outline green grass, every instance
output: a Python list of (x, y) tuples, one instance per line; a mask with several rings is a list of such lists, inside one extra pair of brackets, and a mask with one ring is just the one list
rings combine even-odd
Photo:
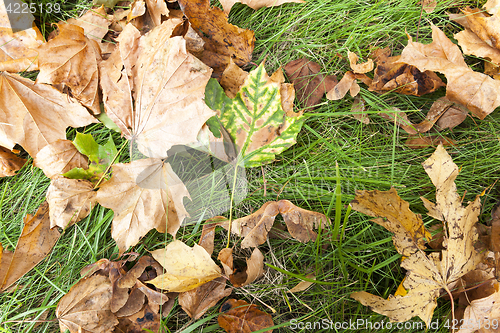
[[(369, 91), (362, 85), (361, 94), (369, 106), (371, 124), (363, 125), (349, 116), (352, 99), (349, 95), (339, 101), (324, 101), (316, 110), (305, 110), (309, 117), (294, 146), (279, 156), (273, 164), (247, 170), (249, 196), (234, 208), (233, 216), (240, 217), (250, 213), (269, 200), (288, 199), (301, 207), (326, 213), (334, 223), (321, 232), (317, 241), (303, 244), (291, 239), (272, 239), (260, 247), (268, 266), (264, 277), (251, 285), (233, 290), (233, 297), (257, 304), (272, 315), (278, 332), (332, 332), (345, 330), (303, 330), (284, 327), (292, 320), (307, 322), (365, 320), (374, 323), (388, 320), (349, 298), (351, 292), (364, 290), (385, 297), (394, 293), (405, 273), (399, 266), (400, 256), (393, 247), (390, 232), (371, 222), (369, 217), (353, 211), (347, 216), (349, 202), (354, 198), (355, 190), (387, 190), (393, 185), (415, 213), (421, 213), (427, 226), (433, 224), (420, 200), (421, 195), (433, 201), (435, 190), (421, 165), (435, 149), (412, 150), (405, 146), (406, 133), (376, 114), (396, 106), (415, 121), (422, 120), (433, 101), (444, 94), (444, 88), (429, 96), (415, 97), (391, 93), (380, 95)], [(420, 42), (430, 43), (430, 22), (442, 28), (449, 37), (460, 29), (448, 21), (445, 11), (457, 12), (457, 7), (482, 5), (475, 2), (441, 2), (433, 14), (422, 14), (416, 0), (346, 1), (308, 0), (306, 4), (292, 4), (255, 11), (243, 5), (235, 4), (230, 15), (231, 23), (256, 31), (256, 44), (253, 61), (258, 64), (265, 59), (268, 73), (302, 56), (318, 62), (326, 73), (341, 76), (348, 70), (347, 50), (355, 52), (365, 59), (372, 48), (389, 46), (398, 55), (407, 42), (406, 32), (415, 37), (418, 29)], [(55, 308), (60, 298), (78, 281), (81, 268), (102, 258), (116, 257), (117, 249), (110, 235), (113, 212), (98, 206), (87, 218), (66, 230), (50, 255), (33, 270), (20, 279), (16, 291), (0, 294), (0, 332), (56, 332)], [(495, 112), (482, 121), (470, 118), (454, 129), (442, 133), (456, 141), (458, 146), (447, 149), (461, 170), (457, 180), (457, 187), (466, 202), (495, 183), (482, 199), (483, 209), (480, 221), (486, 223), (499, 194), (497, 182), (500, 166), (500, 113)], [(29, 163), (16, 176), (0, 179), (0, 242), (12, 251), (22, 229), (23, 216), (32, 214), (43, 200), (49, 181), (40, 170)], [(217, 307), (213, 308), (200, 320), (192, 323), (178, 304), (163, 321), (164, 327), (173, 332), (182, 328), (194, 332), (223, 332), (216, 324)], [(63, 2), (63, 13), (38, 17), (37, 22), (45, 36), (52, 30), (51, 23), (76, 15), (89, 6), (85, 0)], [(163, 246), (170, 237), (152, 231), (133, 250), (142, 254)], [(440, 299), (432, 320), (440, 322), (435, 332), (449, 332), (443, 326), (450, 313), (450, 303)], [(305, 291), (294, 294), (286, 292), (310, 272), (314, 272), (318, 282)], [(177, 237), (191, 245), (199, 240), (200, 230), (190, 225), (180, 229)], [(110, 132), (99, 125), (84, 129), (103, 144)], [(216, 254), (227, 242), (225, 232), (219, 231), (216, 236)], [(248, 257), (250, 252), (236, 247), (235, 254), (239, 260)], [(467, 58), (467, 62), (479, 71), (482, 65), (477, 58)], [(397, 328), (376, 330), (378, 332), (400, 332)], [(115, 143), (120, 147), (123, 140), (115, 134)], [(74, 130), (68, 132), (68, 138), (74, 138)], [(234, 238), (230, 242), (237, 245), (241, 240)], [(127, 161), (126, 153), (119, 160)]]

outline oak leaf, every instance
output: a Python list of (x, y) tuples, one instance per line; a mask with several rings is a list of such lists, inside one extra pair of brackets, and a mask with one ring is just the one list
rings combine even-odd
[[(274, 325), (272, 318), (270, 315), (258, 309), (258, 307), (254, 304), (249, 304), (242, 300), (230, 299), (221, 306), (220, 313), (218, 320), (219, 325), (228, 333), (248, 333), (267, 328)], [(274, 330), (267, 330), (266, 333), (270, 333)]]
[(71, 98), (52, 87), (44, 84), (36, 84), (32, 81), (13, 74), (2, 72), (0, 76), (0, 92), (4, 97), (0, 101), (0, 110), (4, 111), (0, 114), (0, 145), (12, 149), (17, 142), (33, 157), (44, 147), (61, 139), (66, 139), (66, 127), (81, 127), (97, 121), (83, 106)]
[(88, 165), (87, 158), (77, 150), (73, 142), (63, 139), (65, 140), (58, 140), (42, 148), (34, 158), (34, 165), (42, 169), (45, 175), (49, 178), (53, 178), (69, 171), (74, 168), (88, 169)]
[(432, 156), (423, 163), (424, 168), (436, 188), (436, 204), (424, 199), (424, 203), (430, 215), (445, 222), (447, 232), (443, 242), (444, 249), (440, 253), (434, 252), (427, 254), (422, 250), (426, 239), (430, 241), (430, 234), (425, 230), (421, 218), (408, 209), (408, 203), (400, 199), (394, 189), (386, 192), (374, 191), (358, 191), (352, 207), (371, 216), (380, 216), (387, 219), (378, 218), (374, 221), (394, 233), (393, 240), (397, 251), (406, 257), (400, 265), (408, 271), (402, 286), (409, 292), (404, 296), (390, 296), (387, 300), (363, 291), (352, 293), (351, 297), (370, 307), (374, 311), (387, 316), (391, 321), (402, 322), (418, 316), (429, 326), (434, 309), (437, 305), (436, 300), (443, 289), (450, 294), (449, 286), (467, 273), (473, 270), (482, 259), (482, 255), (474, 248), (474, 243), (478, 236), (475, 226), (480, 212), (480, 196), (464, 208), (454, 182), (458, 174), (458, 168), (441, 144)]
[(179, 304), (188, 315), (191, 318), (195, 320), (201, 317), (222, 298), (227, 297), (232, 293), (232, 288), (226, 288), (226, 279), (222, 277), (219, 277), (196, 288), (179, 294)]
[(115, 213), (112, 226), (112, 237), (117, 243), (120, 253), (124, 252), (128, 247), (136, 245), (140, 238), (147, 234), (150, 230), (154, 228), (161, 232), (166, 232), (175, 235), (182, 221), (188, 214), (183, 205), (183, 196), (190, 196), (186, 188), (174, 172), (169, 164), (159, 159), (150, 158), (137, 160), (129, 163), (119, 163), (112, 166), (112, 178), (105, 182), (97, 192), (97, 202), (105, 207), (112, 209)]
[(165, 268), (166, 273), (155, 278), (147, 282), (154, 285), (158, 288), (170, 292), (184, 292), (198, 287), (203, 284), (221, 276), (221, 271), (204, 248), (196, 244), (192, 248), (177, 239), (169, 244), (165, 249), (161, 249), (151, 252), (152, 256)]
[(228, 15), (231, 9), (235, 3), (239, 2), (246, 5), (255, 10), (265, 7), (279, 6), (285, 3), (305, 3), (305, 0), (220, 0), (221, 3), (224, 9), (225, 14)]
[(11, 152), (3, 147), (0, 146), (0, 177), (13, 176), (15, 175), (17, 171), (21, 169), (26, 162), (26, 159), (21, 158)]
[(171, 21), (167, 20), (144, 36), (130, 23), (118, 37), (119, 44), (108, 60), (101, 62), (99, 67), (101, 72), (106, 73), (101, 79), (104, 105), (107, 114), (118, 126), (124, 136), (138, 146), (139, 151), (149, 157), (165, 158), (168, 150), (175, 144), (188, 144), (196, 141), (198, 133), (202, 126), (214, 113), (204, 103), (205, 86), (211, 75), (212, 70), (186, 51), (186, 41), (181, 37), (170, 37), (175, 26)]

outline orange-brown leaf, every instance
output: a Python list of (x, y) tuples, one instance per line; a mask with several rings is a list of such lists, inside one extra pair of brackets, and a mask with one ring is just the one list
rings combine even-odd
[[(258, 309), (255, 304), (249, 304), (242, 300), (230, 299), (221, 306), (220, 314), (218, 320), (219, 325), (228, 333), (248, 333), (267, 328), (274, 325), (272, 318), (270, 315)], [(269, 330), (265, 333), (271, 333), (273, 330)]]
[(21, 158), (11, 152), (5, 148), (0, 146), (0, 177), (13, 176), (15, 175), (17, 171), (21, 169), (26, 162), (26, 159)]

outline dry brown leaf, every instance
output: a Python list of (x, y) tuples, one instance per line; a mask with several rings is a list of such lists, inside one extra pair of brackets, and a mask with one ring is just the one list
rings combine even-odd
[(224, 9), (225, 14), (228, 15), (232, 7), (236, 3), (241, 3), (246, 5), (255, 10), (257, 10), (264, 7), (268, 7), (279, 6), (285, 3), (305, 3), (305, 0), (220, 0), (221, 3)]
[(169, 11), (166, 4), (165, 0), (146, 0), (146, 6), (149, 13), (155, 26), (157, 26), (161, 25), (161, 20), (162, 16), (167, 16), (169, 15)]
[(99, 46), (102, 46), (104, 36), (108, 33), (108, 28), (112, 22), (112, 19), (106, 13), (104, 6), (94, 9), (90, 9), (84, 14), (78, 18), (72, 18), (67, 20), (67, 23), (70, 24), (79, 26), (84, 29), (85, 36), (97, 42)]
[(320, 65), (304, 58), (302, 58), (292, 61), (285, 65), (284, 70), (290, 81), (294, 86), (298, 101), (307, 108), (313, 108), (319, 103), (326, 92), (332, 90), (338, 82), (336, 76), (330, 75), (325, 76), (319, 73), (322, 71)]
[(451, 129), (460, 124), (467, 118), (469, 111), (466, 107), (457, 103), (453, 103), (441, 116), (436, 123), (438, 129), (443, 130), (449, 128)]
[(447, 90), (446, 95), (449, 100), (456, 102), (465, 106), (478, 118), (483, 119), (497, 107), (500, 105), (500, 83), (486, 75), (481, 73), (475, 72), (467, 66), (459, 49), (456, 45), (452, 43), (440, 29), (435, 26), (432, 26), (433, 43), (426, 45), (412, 41), (411, 36), (408, 44), (404, 49), (401, 56), (400, 61), (416, 67), (422, 71), (430, 70), (439, 72), (445, 75), (447, 79)]
[(409, 320), (415, 316), (419, 317), (429, 326), (433, 312), (437, 305), (436, 300), (443, 288), (449, 293), (448, 286), (475, 268), (482, 259), (482, 255), (473, 248), (478, 235), (475, 227), (480, 211), (480, 196), (464, 208), (454, 182), (458, 174), (458, 168), (441, 144), (432, 156), (423, 163), (424, 168), (436, 188), (436, 203), (424, 202), (431, 210), (432, 214), (441, 217), (445, 222), (448, 234), (443, 243), (445, 247), (441, 253), (437, 252), (426, 254), (422, 249), (425, 239), (431, 239), (423, 226), (422, 219), (408, 210), (408, 203), (399, 198), (394, 189), (387, 192), (373, 191), (358, 192), (357, 196), (353, 203), (353, 208), (373, 216), (381, 216), (387, 219), (378, 218), (374, 221), (395, 233), (393, 238), (397, 251), (407, 257), (400, 265), (408, 271), (402, 286), (409, 292), (404, 296), (390, 296), (387, 300), (363, 291), (351, 294), (351, 297), (370, 307), (374, 311), (389, 317), (391, 321), (401, 322)]
[(431, 146), (435, 147), (439, 145), (448, 146), (455, 146), (457, 142), (445, 136), (435, 135), (426, 135), (424, 136), (409, 136), (405, 143), (409, 148), (416, 149), (421, 149), (426, 148)]
[[(269, 327), (274, 326), (272, 318), (270, 315), (258, 309), (255, 304), (249, 304), (242, 300), (230, 299), (221, 306), (220, 313), (218, 320), (219, 325), (228, 333), (249, 333)], [(269, 330), (265, 333), (270, 333), (274, 330)]]
[(296, 206), (287, 200), (280, 200), (278, 203), (279, 211), (283, 218), (292, 237), (302, 242), (307, 242), (311, 240), (315, 240), (317, 237), (317, 233), (312, 230), (320, 227), (323, 229), (330, 224), (330, 220), (323, 214), (303, 209)]
[(228, 23), (227, 17), (221, 9), (210, 6), (209, 0), (178, 0), (180, 6), (195, 31), (199, 32), (205, 42), (205, 49), (201, 58), (203, 62), (214, 70), (213, 76), (218, 78), (229, 64), (231, 58), (234, 63), (241, 67), (247, 64), (251, 59), (255, 41), (254, 33), (249, 30), (243, 29)]
[(0, 177), (12, 176), (16, 175), (14, 174), (23, 167), (27, 160), (19, 157), (7, 149), (0, 146)]
[(218, 224), (217, 222), (206, 221), (204, 225), (203, 224), (202, 232), (198, 245), (199, 245), (205, 249), (209, 255), (212, 255), (214, 249), (214, 245), (215, 229)]
[(115, 240), (121, 253), (138, 242), (141, 237), (154, 228), (161, 232), (166, 232), (175, 235), (182, 221), (188, 214), (183, 205), (183, 196), (190, 196), (186, 188), (174, 172), (169, 164), (165, 163), (160, 159), (149, 158), (134, 161), (126, 164), (120, 163), (113, 165), (112, 170), (113, 174), (110, 180), (106, 181), (97, 192), (97, 200), (102, 206), (112, 209), (115, 213), (112, 226), (112, 236)]
[(57, 140), (41, 149), (36, 155), (34, 159), (34, 165), (42, 169), (45, 175), (49, 178), (53, 178), (69, 171), (74, 168), (80, 168), (87, 169), (88, 167), (87, 157), (80, 153), (74, 145), (72, 141), (63, 139), (65, 140)]
[(222, 265), (224, 272), (225, 276), (227, 277), (231, 276), (234, 272), (232, 249), (233, 248), (225, 248), (220, 251), (218, 255), (218, 259)]
[(118, 286), (122, 288), (132, 288), (148, 266), (153, 267), (158, 275), (163, 274), (163, 269), (159, 263), (150, 256), (142, 256), (136, 263), (118, 282)]
[(360, 92), (360, 88), (356, 80), (359, 79), (366, 83), (370, 84), (370, 79), (364, 74), (356, 74), (349, 70), (338, 83), (332, 89), (328, 91), (326, 95), (327, 99), (332, 100), (338, 100), (343, 98), (349, 90), (351, 96), (354, 97)]
[(196, 288), (201, 285), (216, 278), (221, 276), (220, 268), (214, 262), (204, 248), (196, 244), (192, 248), (177, 239), (169, 244), (165, 249), (161, 249), (151, 252), (152, 256), (165, 268), (166, 273), (155, 278), (147, 282), (154, 285), (158, 288), (170, 292), (184, 292)]
[(146, 12), (146, 5), (145, 1), (141, 0), (137, 0), (132, 3), (132, 4), (128, 13), (126, 21), (128, 22), (132, 20), (137, 17), (144, 15)]
[(480, 57), (489, 59), (492, 62), (497, 65), (500, 65), (500, 50), (490, 46), (470, 30), (466, 29), (454, 35), (454, 37), (458, 42), (461, 47), (464, 54), (470, 55), (474, 55)]
[(196, 142), (198, 133), (205, 121), (215, 114), (204, 102), (205, 87), (211, 75), (212, 70), (186, 51), (186, 41), (181, 37), (170, 37), (175, 24), (168, 20), (141, 37), (140, 32), (129, 23), (118, 38), (119, 44), (108, 60), (101, 62), (100, 71), (107, 74), (101, 80), (105, 110), (109, 117), (118, 125), (124, 136), (138, 146), (139, 151), (148, 157), (166, 158), (168, 149), (177, 144), (188, 144)]
[(66, 139), (66, 127), (81, 127), (98, 121), (90, 115), (86, 109), (73, 99), (61, 93), (51, 86), (40, 84), (35, 85), (33, 81), (21, 77), (15, 74), (10, 74), (3, 72), (0, 75), (0, 92), (4, 97), (0, 99), (0, 109), (4, 111), (0, 116), (0, 145), (12, 149), (17, 142), (33, 157), (44, 147), (61, 139)]
[(188, 315), (191, 318), (195, 320), (201, 318), (211, 307), (215, 306), (218, 301), (225, 297), (228, 297), (232, 292), (232, 288), (226, 288), (226, 279), (222, 277), (219, 277), (196, 288), (179, 294), (179, 304)]
[(494, 79), (496, 80), (500, 80), (500, 66), (495, 65), (490, 62), (486, 60), (484, 62), (484, 73), (490, 76)]
[[(309, 288), (314, 283), (309, 281), (302, 281), (298, 283), (298, 284), (288, 291), (289, 292), (293, 293), (303, 291)], [(315, 274), (313, 273), (311, 273), (307, 275), (306, 278), (315, 280)]]
[(500, 2), (497, 0), (488, 0), (484, 5), (483, 7), (486, 9), (489, 14), (494, 15), (498, 12), (498, 10), (500, 7)]
[(56, 226), (65, 229), (89, 215), (91, 210), (95, 205), (97, 192), (94, 191), (94, 185), (89, 181), (82, 179), (70, 179), (62, 177), (58, 177), (52, 180), (46, 194), (47, 201), (49, 204), (50, 227), (52, 228)]
[[(120, 307), (118, 311), (114, 312), (115, 316), (116, 316), (120, 319), (124, 317), (128, 317), (133, 315), (137, 313), (142, 310), (146, 302), (146, 298), (143, 292), (141, 292), (138, 288), (134, 286), (131, 290), (125, 289), (126, 293), (126, 301), (123, 306)], [(113, 305), (113, 298), (111, 303)], [(113, 309), (112, 305), (110, 309)], [(115, 294), (112, 295), (115, 296)]]
[(369, 72), (373, 70), (374, 66), (373, 60), (371, 59), (367, 59), (369, 60), (364, 63), (360, 64), (357, 63), (359, 59), (359, 58), (355, 53), (348, 51), (348, 57), (350, 64), (351, 69), (352, 69), (355, 74), (364, 74)]
[(34, 217), (28, 214), (24, 220), (24, 226), (21, 234), (18, 240), (14, 253), (6, 252), (0, 253), (0, 292), (6, 289), (34, 267), (49, 254), (59, 238), (60, 234), (57, 229), (50, 229), (50, 223), (49, 216), (48, 205), (45, 201), (38, 209)]
[(116, 326), (115, 333), (132, 333), (155, 332), (159, 332), (161, 324), (161, 317), (158, 312), (153, 310), (147, 303), (140, 311), (132, 315), (127, 317), (119, 318), (119, 324)]
[(479, 38), (485, 42), (490, 46), (498, 49), (500, 46), (500, 19), (497, 14), (490, 16), (482, 10), (476, 9), (472, 9), (468, 7), (461, 11), (465, 14), (471, 31), (475, 33)]
[(263, 266), (264, 256), (258, 248), (255, 248), (252, 253), (250, 257), (246, 259), (246, 267), (236, 270), (233, 274), (229, 276), (230, 281), (235, 287), (239, 287), (248, 285), (252, 283), (264, 275), (264, 270)]
[(61, 332), (68, 330), (72, 333), (90, 332), (101, 333), (113, 332), (114, 328), (119, 322), (110, 310), (110, 303), (112, 294), (111, 289), (111, 283), (108, 276), (96, 275), (86, 278), (82, 278), (78, 283), (74, 285), (66, 295), (62, 297), (57, 306), (56, 311), (56, 316), (58, 319)]

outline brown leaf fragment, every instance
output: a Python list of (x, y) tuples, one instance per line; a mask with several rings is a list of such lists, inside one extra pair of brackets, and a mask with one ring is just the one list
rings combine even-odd
[(372, 59), (368, 59), (365, 63), (359, 64), (357, 63), (359, 59), (359, 58), (355, 53), (348, 51), (348, 57), (350, 64), (351, 69), (352, 69), (355, 74), (364, 74), (369, 72), (373, 70), (374, 66), (373, 60)]
[(325, 92), (332, 90), (338, 82), (336, 76), (330, 75), (325, 76), (319, 73), (322, 71), (320, 65), (304, 58), (302, 58), (292, 61), (285, 65), (284, 69), (287, 76), (294, 85), (298, 101), (307, 108), (312, 108), (320, 102)]
[(439, 145), (448, 146), (455, 146), (456, 142), (453, 140), (444, 136), (436, 135), (425, 135), (421, 136), (409, 136), (405, 143), (409, 148), (416, 149), (423, 149), (431, 146), (435, 147)]
[(218, 255), (218, 259), (221, 263), (223, 267), (224, 271), (224, 274), (228, 277), (232, 275), (234, 271), (233, 261), (232, 248), (225, 248), (220, 251)]
[(496, 48), (489, 45), (475, 34), (475, 33), (468, 29), (466, 29), (454, 35), (454, 37), (458, 42), (462, 49), (463, 53), (469, 55), (473, 55), (484, 58), (488, 59), (495, 64), (500, 65), (500, 50)]
[(112, 294), (111, 289), (111, 284), (107, 276), (97, 275), (86, 278), (82, 278), (78, 283), (74, 285), (66, 295), (62, 297), (57, 306), (56, 311), (56, 317), (58, 318), (61, 333), (68, 329), (71, 333), (90, 332), (103, 333), (112, 332), (118, 321), (109, 308), (109, 306)]
[(500, 285), (498, 281), (494, 280), (489, 280), (470, 292), (467, 292), (467, 295), (463, 297), (465, 303), (469, 304), (464, 312), (463, 319), (463, 323), (475, 323), (474, 326), (469, 327), (463, 325), (459, 332), (462, 333), (466, 333), (481, 332), (479, 333), (494, 332), (498, 331), (488, 323), (495, 323), (500, 317)]
[(235, 64), (241, 67), (247, 64), (251, 60), (255, 39), (254, 34), (251, 30), (242, 29), (229, 23), (226, 14), (220, 9), (215, 7), (211, 7), (208, 0), (179, 0), (179, 5), (195, 31), (199, 32), (205, 42), (205, 49), (200, 59), (208, 66), (214, 69), (213, 77), (219, 78), (224, 70), (228, 66), (231, 57)]
[(96, 196), (97, 192), (94, 191), (94, 185), (89, 181), (82, 179), (70, 179), (62, 177), (58, 177), (52, 180), (46, 194), (47, 201), (49, 204), (50, 227), (53, 228), (56, 226), (65, 229), (89, 215), (96, 202)]
[(188, 315), (191, 318), (195, 320), (200, 318), (212, 307), (216, 305), (218, 301), (225, 297), (228, 297), (232, 292), (232, 288), (226, 288), (226, 279), (219, 277), (196, 288), (179, 294), (179, 304)]
[(146, 0), (146, 6), (149, 13), (155, 26), (157, 26), (161, 25), (162, 21), (162, 16), (167, 16), (169, 15), (169, 11), (166, 4), (165, 0)]
[(118, 311), (114, 312), (115, 316), (120, 319), (121, 318), (130, 316), (135, 314), (139, 312), (143, 307), (146, 301), (145, 294), (137, 288), (133, 287), (128, 294), (128, 289), (124, 289), (127, 293), (126, 301), (124, 305), (120, 307)]
[(414, 129), (414, 125), (408, 118), (408, 117), (405, 112), (402, 111), (396, 108), (391, 108), (393, 109), (388, 110), (388, 112), (382, 112), (378, 114), (383, 118), (394, 122), (406, 132), (409, 134), (417, 134), (417, 132), (415, 128)]
[[(309, 288), (314, 283), (309, 281), (302, 281), (298, 283), (298, 284), (288, 291), (289, 292), (293, 293), (303, 291)], [(306, 278), (315, 280), (315, 274), (313, 273), (311, 273), (307, 275)]]
[(79, 26), (84, 29), (84, 33), (86, 37), (95, 41), (101, 46), (103, 41), (104, 36), (108, 33), (108, 28), (112, 22), (112, 18), (107, 15), (104, 6), (94, 9), (90, 9), (84, 14), (78, 18), (72, 18), (67, 20), (67, 24), (75, 25)]
[(496, 80), (500, 80), (500, 66), (495, 65), (490, 62), (485, 60), (484, 63), (484, 73)]
[(363, 114), (366, 110), (365, 103), (363, 99), (359, 96), (356, 96), (351, 107), (352, 116), (357, 120), (364, 124), (368, 124), (370, 123), (370, 119), (367, 114)]
[(218, 224), (217, 222), (214, 222), (210, 223), (206, 223), (203, 225), (202, 232), (198, 245), (202, 246), (207, 252), (210, 255), (212, 255), (214, 249), (214, 245), (215, 229)]
[(248, 77), (248, 72), (243, 70), (230, 59), (229, 64), (224, 71), (221, 76), (220, 85), (223, 87), (226, 94), (229, 98), (234, 99), (240, 88)]
[(153, 310), (147, 303), (140, 311), (132, 315), (127, 317), (119, 318), (119, 323), (116, 328), (114, 332), (125, 333), (137, 333), (152, 332), (156, 333), (159, 332), (161, 323), (160, 321), (161, 317), (158, 312)]
[(72, 141), (63, 139), (65, 140), (57, 140), (41, 149), (34, 158), (34, 165), (42, 169), (45, 175), (49, 178), (53, 178), (69, 171), (74, 168), (79, 168), (88, 169), (87, 157), (80, 153), (74, 145)]
[(20, 278), (34, 267), (49, 254), (59, 238), (60, 234), (57, 229), (50, 229), (50, 221), (49, 216), (48, 205), (45, 201), (38, 209), (34, 217), (28, 214), (24, 220), (24, 226), (17, 243), (16, 248), (13, 254), (2, 255), (0, 266), (0, 291), (4, 290), (14, 283)]
[(118, 284), (118, 280), (126, 273), (122, 266), (124, 264), (120, 262), (114, 262), (110, 261), (108, 266), (109, 274), (109, 279), (111, 283), (112, 296), (109, 304), (111, 312), (115, 313), (123, 307), (127, 302), (129, 298), (129, 292), (128, 288), (121, 288)]
[(360, 92), (359, 91), (359, 86), (356, 88), (351, 88), (357, 85), (356, 80), (356, 75), (351, 71), (347, 71), (344, 75), (342, 79), (334, 87), (334, 88), (327, 92), (326, 97), (330, 100), (340, 100), (345, 96), (348, 91), (350, 91), (353, 97), (357, 95), (356, 91)]
[(0, 177), (14, 176), (18, 170), (19, 170), (23, 167), (27, 160), (19, 157), (11, 152), (11, 151), (5, 148), (0, 146)]
[[(258, 309), (258, 307), (254, 304), (249, 304), (242, 300), (230, 299), (221, 306), (220, 313), (218, 320), (219, 325), (228, 333), (249, 333), (269, 327), (274, 326), (272, 318), (270, 315)], [(269, 330), (265, 333), (270, 333), (274, 330)]]
[(232, 284), (236, 287), (240, 287), (251, 284), (258, 279), (263, 276), (264, 272), (263, 264), (264, 256), (258, 248), (255, 248), (252, 253), (250, 257), (246, 259), (246, 266), (240, 270), (235, 271), (229, 278)]
[(141, 0), (137, 0), (132, 3), (132, 4), (128, 13), (127, 18), (127, 22), (129, 22), (135, 18), (144, 15), (146, 12), (146, 5), (145, 1)]
[(122, 288), (133, 288), (137, 281), (146, 269), (146, 268), (151, 266), (161, 274), (163, 269), (159, 263), (150, 256), (142, 256), (128, 272), (118, 280), (118, 286)]
[(475, 72), (467, 66), (459, 49), (456, 45), (452, 43), (440, 29), (433, 25), (432, 29), (433, 43), (425, 45), (415, 42), (410, 39), (401, 56), (400, 61), (417, 67), (421, 71), (429, 70), (433, 71), (437, 71), (445, 75), (447, 79), (447, 90), (446, 95), (449, 100), (456, 102), (465, 106), (478, 118), (483, 119), (497, 107), (500, 105), (500, 86), (499, 82), (482, 73)]
[(451, 107), (448, 108), (438, 120), (436, 124), (439, 130), (443, 130), (449, 128), (451, 129), (460, 124), (467, 118), (469, 111), (466, 107), (458, 103), (454, 103)]
[(278, 205), (279, 211), (283, 218), (292, 237), (304, 243), (317, 238), (317, 233), (312, 230), (321, 227), (321, 230), (330, 224), (330, 220), (323, 214), (303, 209), (294, 205), (294, 204), (287, 200), (279, 200)]
[(203, 55), (205, 42), (201, 36), (189, 25), (189, 26), (188, 30), (184, 36), (184, 38), (186, 41), (186, 46), (187, 50), (197, 58), (201, 58)]
[(490, 47), (500, 48), (500, 19), (497, 14), (490, 16), (482, 10), (478, 9), (472, 9), (469, 7), (467, 7), (461, 11), (465, 14), (471, 30), (473, 32), (482, 40), (487, 43)]

